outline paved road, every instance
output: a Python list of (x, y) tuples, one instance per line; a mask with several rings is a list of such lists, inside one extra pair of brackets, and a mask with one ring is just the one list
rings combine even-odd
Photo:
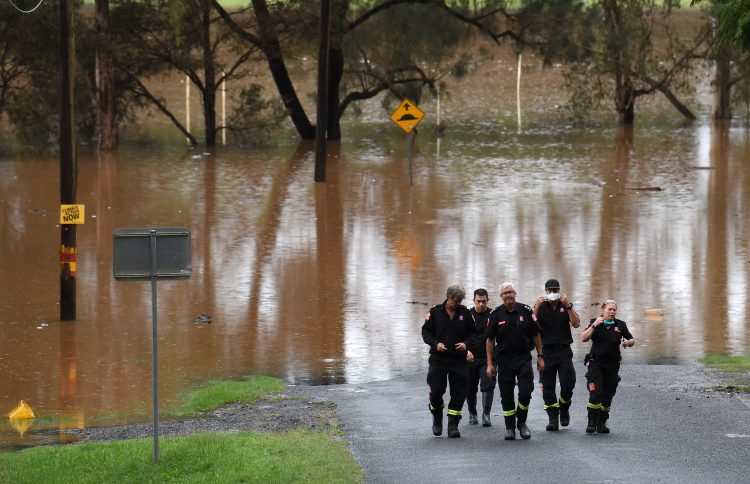
[(460, 424), (461, 438), (434, 437), (431, 433), (431, 416), (427, 410), (427, 388), (424, 374), (417, 374), (388, 381), (327, 387), (322, 397), (336, 403), (337, 411), (349, 436), (352, 453), (363, 468), (368, 483), (500, 482), (567, 483), (605, 482), (610, 483), (750, 483), (750, 406), (734, 395), (705, 391), (714, 385), (696, 366), (626, 365), (621, 368), (622, 381), (613, 403), (609, 424), (612, 434), (585, 435), (586, 395), (583, 372), (579, 372), (571, 413), (571, 426), (556, 433), (544, 431), (547, 422), (538, 385), (532, 397), (528, 422), (533, 437), (529, 440), (503, 441), (504, 428), (498, 394), (492, 413), (493, 427), (469, 426), (465, 417)]

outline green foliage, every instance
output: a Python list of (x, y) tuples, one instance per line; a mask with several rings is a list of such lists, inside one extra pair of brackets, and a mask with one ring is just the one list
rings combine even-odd
[[(22, 14), (6, 1), (0, 4), (0, 49), (4, 57), (0, 70), (3, 74), (16, 73), (16, 77), (4, 75), (0, 81), (0, 92), (5, 93), (0, 99), (0, 113), (5, 112), (11, 121), (19, 144), (41, 147), (49, 146), (57, 142), (59, 129), (60, 91), (59, 34), (59, 5), (57, 1), (47, 1), (31, 14)], [(93, 71), (94, 61), (92, 45), (94, 35), (88, 25), (75, 16), (73, 27), (76, 49), (75, 115), (79, 138), (88, 139), (93, 135), (94, 125), (93, 100)], [(80, 3), (75, 2), (73, 9)]]
[(232, 103), (236, 107), (227, 120), (230, 138), (241, 143), (256, 142), (273, 128), (277, 127), (288, 115), (281, 101), (274, 98), (270, 99), (263, 97), (263, 87), (253, 83), (241, 90)]
[(698, 359), (698, 362), (710, 367), (718, 368), (724, 371), (731, 372), (745, 372), (750, 371), (750, 357), (744, 356), (733, 356), (711, 355), (707, 355)]
[(153, 464), (152, 439), (133, 440), (108, 443), (92, 443), (53, 447), (34, 448), (17, 453), (0, 454), (0, 481), (19, 483), (57, 482), (78, 483), (121, 482), (125, 483), (164, 482), (204, 483), (225, 482), (363, 482), (362, 472), (349, 454), (345, 441), (332, 438), (332, 434), (320, 432), (296, 431), (280, 434), (262, 433), (202, 434), (185, 437), (161, 439), (159, 465)]
[(713, 4), (714, 11), (718, 19), (717, 36), (723, 44), (730, 44), (743, 51), (750, 51), (750, 0), (729, 0), (725, 2), (717, 2)]
[(281, 392), (285, 387), (279, 379), (264, 376), (252, 375), (240, 381), (212, 381), (203, 387), (191, 392), (186, 398), (184, 405), (180, 408), (180, 412), (187, 414), (212, 409), (227, 403), (250, 403), (267, 394)]

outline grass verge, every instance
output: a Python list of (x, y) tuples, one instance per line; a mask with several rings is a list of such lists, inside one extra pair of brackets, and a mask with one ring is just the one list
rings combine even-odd
[[(117, 482), (175, 482), (188, 483), (241, 482), (322, 482), (344, 483), (364, 481), (362, 471), (349, 453), (346, 442), (338, 437), (335, 431), (322, 431), (297, 430), (277, 433), (260, 432), (207, 433), (160, 439), (160, 458), (158, 466), (153, 463), (153, 439), (143, 439), (101, 443), (91, 443), (32, 448), (15, 453), (0, 454), (0, 482), (27, 483), (49, 482), (84, 483)], [(184, 405), (175, 412), (184, 415), (215, 408), (223, 404), (237, 402), (250, 403), (266, 395), (281, 392), (285, 385), (278, 379), (259, 376), (251, 376), (239, 381), (213, 381), (187, 395)]]
[(160, 440), (160, 462), (154, 466), (151, 439), (35, 448), (16, 453), (0, 454), (0, 482), (27, 483), (49, 482), (84, 483), (119, 482), (131, 483), (156, 482), (212, 483), (219, 482), (364, 482), (361, 471), (350, 455), (345, 442), (333, 439), (328, 432), (293, 431), (279, 434), (272, 433), (202, 434)]
[(750, 371), (750, 358), (745, 356), (730, 356), (708, 355), (698, 359), (698, 362), (710, 367), (717, 368), (727, 372), (738, 373)]

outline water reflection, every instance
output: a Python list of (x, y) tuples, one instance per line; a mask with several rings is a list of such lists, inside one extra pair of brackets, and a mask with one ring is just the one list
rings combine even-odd
[[(559, 278), (584, 319), (596, 316), (601, 300), (615, 297), (639, 344), (625, 357), (640, 362), (689, 361), (705, 353), (748, 353), (750, 338), (745, 310), (749, 272), (746, 210), (750, 199), (746, 161), (750, 156), (747, 133), (723, 124), (674, 129), (658, 125), (591, 132), (535, 124), (531, 119), (520, 134), (510, 125), (453, 126), (440, 141), (424, 133), (416, 138), (413, 186), (409, 187), (407, 146), (402, 135), (387, 131), (373, 139), (371, 125), (351, 133), (351, 141), (329, 145), (328, 182), (314, 185), (311, 145), (284, 145), (268, 150), (221, 149), (206, 154), (170, 149), (159, 151), (134, 146), (109, 155), (80, 154), (79, 202), (87, 205), (87, 223), (78, 229), (78, 321), (58, 322), (57, 160), (35, 158), (0, 161), (0, 236), (5, 242), (0, 282), (0, 407), (10, 410), (22, 397), (41, 415), (58, 417), (55, 430), (102, 423), (101, 414), (111, 414), (111, 422), (149, 418), (151, 401), (150, 284), (113, 281), (111, 265), (112, 232), (119, 227), (186, 226), (193, 234), (193, 277), (187, 281), (165, 281), (159, 285), (160, 400), (165, 408), (180, 403), (183, 393), (205, 379), (259, 373), (277, 375), (292, 383), (362, 382), (425, 369), (427, 351), (418, 331), (429, 305), (441, 302), (446, 285), (459, 280), (470, 291), (479, 286), (490, 289), (490, 305), (499, 305), (499, 282), (513, 280), (521, 302), (532, 303), (549, 277)], [(0, 445), (19, 445), (17, 434), (5, 425)], [(52, 439), (36, 423), (23, 439)], [(663, 308), (662, 319), (646, 320), (645, 309)], [(203, 312), (212, 316), (210, 325), (194, 322)], [(587, 345), (573, 344), (578, 358)]]

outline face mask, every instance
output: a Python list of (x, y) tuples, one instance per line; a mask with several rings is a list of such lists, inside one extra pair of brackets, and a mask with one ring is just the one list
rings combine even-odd
[(604, 320), (603, 323), (608, 326), (610, 326), (614, 324), (615, 322), (615, 320)]
[(560, 296), (560, 293), (551, 293), (546, 295), (546, 299), (549, 301), (555, 301), (559, 300)]

